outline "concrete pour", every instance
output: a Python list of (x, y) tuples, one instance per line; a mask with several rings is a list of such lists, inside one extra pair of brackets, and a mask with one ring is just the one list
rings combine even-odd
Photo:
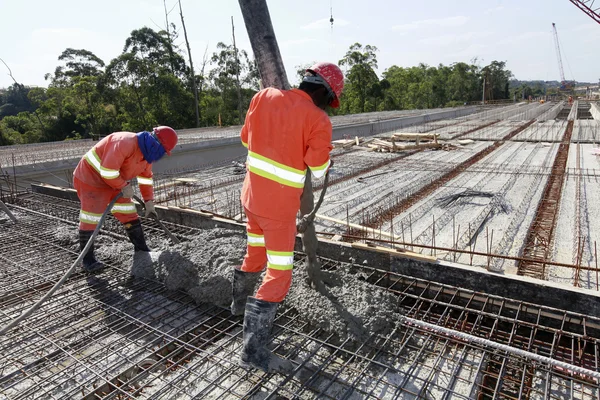
[(398, 305), (397, 297), (374, 285), (366, 282), (364, 277), (359, 274), (353, 273), (351, 264), (344, 264), (331, 274), (335, 280), (344, 284), (328, 287), (329, 293), (322, 293), (312, 288), (308, 283), (305, 265), (294, 269), (294, 281), (284, 304), (284, 308), (292, 308), (298, 311), (306, 321), (310, 323), (312, 327), (317, 327), (343, 338), (347, 337), (361, 341), (368, 339), (373, 334), (387, 335), (393, 330), (398, 319), (397, 309)]
[[(231, 282), (234, 266), (241, 265), (246, 247), (246, 238), (237, 231), (218, 228), (202, 230), (190, 241), (175, 245), (162, 238), (153, 238), (147, 242), (152, 252), (138, 252), (134, 254), (132, 245), (125, 241), (117, 241), (108, 235), (99, 235), (96, 240), (95, 249), (96, 258), (116, 268), (131, 269), (132, 276), (163, 282), (167, 289), (173, 291), (180, 290), (185, 292), (198, 303), (209, 303), (228, 308), (231, 302)], [(292, 287), (279, 313), (291, 308), (297, 311), (303, 320), (309, 323), (311, 328), (320, 328), (341, 338), (365, 340), (373, 334), (387, 335), (397, 325), (397, 298), (388, 292), (366, 281), (366, 277), (356, 272), (351, 262), (343, 265), (329, 275), (343, 285), (327, 287), (327, 293), (322, 293), (310, 287), (304, 265), (294, 268)], [(78, 252), (77, 230), (70, 227), (58, 226), (54, 232), (56, 241), (62, 246)]]
[(153, 240), (148, 242), (151, 252), (133, 252), (132, 245), (127, 242), (112, 243), (98, 246), (96, 253), (97, 258), (116, 266), (131, 267), (131, 273), (134, 277), (145, 278), (163, 282), (168, 290), (174, 291), (179, 290), (186, 292), (198, 303), (210, 303), (222, 306), (228, 306), (231, 301), (231, 278), (233, 267), (241, 264), (246, 248), (246, 240), (237, 231), (223, 229), (201, 230), (192, 240), (176, 245), (172, 245), (166, 240)]
[(231, 302), (231, 278), (233, 267), (241, 264), (245, 252), (246, 244), (245, 239), (239, 236), (239, 232), (220, 229), (203, 232), (191, 241), (174, 246), (170, 246), (168, 250), (148, 253), (136, 252), (133, 259), (132, 276), (155, 279), (163, 282), (168, 290), (181, 290), (186, 292), (198, 303), (211, 303), (221, 306), (228, 306)]

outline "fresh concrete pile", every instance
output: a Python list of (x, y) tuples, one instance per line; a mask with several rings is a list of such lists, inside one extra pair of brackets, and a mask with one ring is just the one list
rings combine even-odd
[(372, 284), (366, 282), (360, 274), (351, 273), (351, 264), (343, 264), (334, 272), (330, 274), (340, 285), (327, 287), (327, 292), (323, 293), (310, 287), (304, 266), (295, 269), (293, 283), (284, 305), (285, 308), (292, 308), (298, 311), (311, 326), (320, 328), (327, 332), (334, 333), (343, 338), (347, 337), (361, 341), (368, 339), (372, 334), (387, 335), (396, 327), (398, 300), (396, 296)]
[(228, 306), (231, 301), (231, 278), (233, 267), (241, 264), (246, 248), (246, 240), (237, 232), (232, 230), (214, 229), (201, 232), (191, 241), (174, 246), (170, 246), (166, 249), (149, 253), (139, 252), (135, 254), (133, 261), (132, 274), (137, 277), (147, 278), (162, 281), (169, 290), (181, 290), (186, 292), (199, 303), (211, 303), (221, 306)]
[(163, 282), (168, 290), (180, 290), (185, 292), (189, 295), (198, 303), (210, 303), (222, 306), (228, 306), (231, 301), (231, 282), (232, 268), (236, 265), (241, 265), (246, 247), (246, 240), (238, 231), (222, 229), (201, 230), (192, 240), (174, 246), (165, 240), (150, 240), (148, 244), (153, 251), (149, 253), (143, 252), (138, 252), (134, 254), (132, 245), (127, 242), (112, 242), (104, 244), (100, 241), (96, 251), (97, 258), (116, 267), (130, 268), (132, 276)]
[[(191, 240), (177, 245), (172, 245), (164, 239), (148, 240), (153, 252), (134, 252), (131, 244), (126, 241), (115, 241), (111, 236), (101, 235), (97, 238), (95, 254), (98, 259), (124, 271), (130, 270), (133, 276), (163, 282), (168, 290), (179, 290), (188, 294), (198, 303), (209, 303), (228, 308), (231, 301), (231, 282), (233, 267), (241, 264), (246, 248), (246, 238), (237, 231), (215, 228), (201, 231)], [(394, 329), (397, 319), (397, 298), (390, 293), (369, 283), (353, 269), (352, 264), (344, 264), (330, 274), (339, 285), (327, 287), (327, 293), (322, 293), (309, 286), (304, 266), (294, 269), (293, 284), (281, 310), (294, 309), (312, 328), (317, 327), (341, 337), (363, 340), (374, 334), (386, 335)], [(77, 230), (71, 227), (61, 226), (54, 231), (56, 240), (62, 246), (78, 252)]]

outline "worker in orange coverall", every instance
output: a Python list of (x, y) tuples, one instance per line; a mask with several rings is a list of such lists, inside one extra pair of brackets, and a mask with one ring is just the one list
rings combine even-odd
[[(123, 193), (112, 208), (111, 212), (124, 225), (129, 238), (133, 244), (135, 251), (149, 251), (135, 205), (132, 201), (134, 193), (130, 181), (136, 177), (145, 205), (145, 217), (156, 214), (154, 203), (152, 163), (162, 158), (165, 154), (170, 155), (177, 142), (177, 134), (171, 127), (159, 126), (151, 132), (144, 131), (139, 133), (125, 132), (116, 132), (105, 137), (84, 155), (74, 171), (74, 185), (81, 203), (79, 231), (80, 248), (83, 250), (91, 236), (108, 204), (119, 192)], [(86, 272), (95, 272), (100, 270), (105, 266), (95, 259), (93, 245), (83, 258), (82, 266)]]
[[(343, 74), (336, 65), (329, 63), (318, 63), (307, 70), (299, 89), (283, 90), (268, 88), (260, 91), (252, 99), (241, 134), (242, 144), (248, 148), (247, 172), (243, 186), (241, 199), (247, 218), (247, 251), (242, 265), (234, 269), (231, 312), (235, 315), (245, 314), (243, 330), (244, 342), (240, 364), (246, 368), (253, 367), (269, 372), (290, 372), (293, 368), (292, 363), (273, 354), (266, 347), (275, 315), (279, 304), (286, 296), (291, 285), (296, 231), (296, 217), (298, 213), (307, 167), (315, 178), (323, 178), (331, 164), (329, 154), (332, 148), (332, 126), (326, 111), (327, 107), (339, 108), (339, 98), (343, 89)], [(253, 297), (249, 297), (266, 265), (266, 273), (261, 285)]]

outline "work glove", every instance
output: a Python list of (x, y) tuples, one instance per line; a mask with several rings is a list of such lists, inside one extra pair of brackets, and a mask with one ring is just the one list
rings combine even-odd
[(132, 184), (127, 184), (124, 188), (123, 186), (121, 193), (122, 193), (124, 198), (132, 198), (134, 195), (134, 191), (132, 186), (130, 185)]
[(151, 217), (157, 218), (158, 216), (156, 211), (155, 208), (154, 202), (151, 200), (145, 202), (145, 216), (146, 218)]

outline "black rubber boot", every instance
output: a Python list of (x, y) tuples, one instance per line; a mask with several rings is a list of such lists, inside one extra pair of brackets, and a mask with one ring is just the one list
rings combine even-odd
[(245, 310), (248, 296), (253, 294), (256, 284), (260, 276), (261, 272), (245, 272), (235, 268), (233, 273), (232, 290), (232, 296), (231, 313), (234, 315), (243, 315)]
[(266, 346), (269, 340), (270, 333), (279, 303), (276, 303), (259, 300), (253, 297), (247, 299), (243, 329), (243, 347), (240, 359), (240, 366), (247, 368), (256, 368), (271, 373), (276, 372), (284, 374), (288, 374), (292, 372), (294, 368), (292, 362), (282, 358), (270, 352)]
[[(105, 266), (104, 264), (96, 260), (94, 254), (94, 245), (93, 242), (88, 251), (84, 256), (82, 262), (82, 266), (85, 271), (91, 273), (96, 272), (102, 270)], [(83, 251), (87, 243), (91, 237), (94, 231), (79, 230), (79, 235), (80, 251)]]
[(147, 245), (145, 239), (141, 223), (139, 219), (136, 220), (129, 223), (125, 224), (125, 228), (128, 236), (131, 242), (134, 246), (134, 251), (140, 251), (151, 252)]

